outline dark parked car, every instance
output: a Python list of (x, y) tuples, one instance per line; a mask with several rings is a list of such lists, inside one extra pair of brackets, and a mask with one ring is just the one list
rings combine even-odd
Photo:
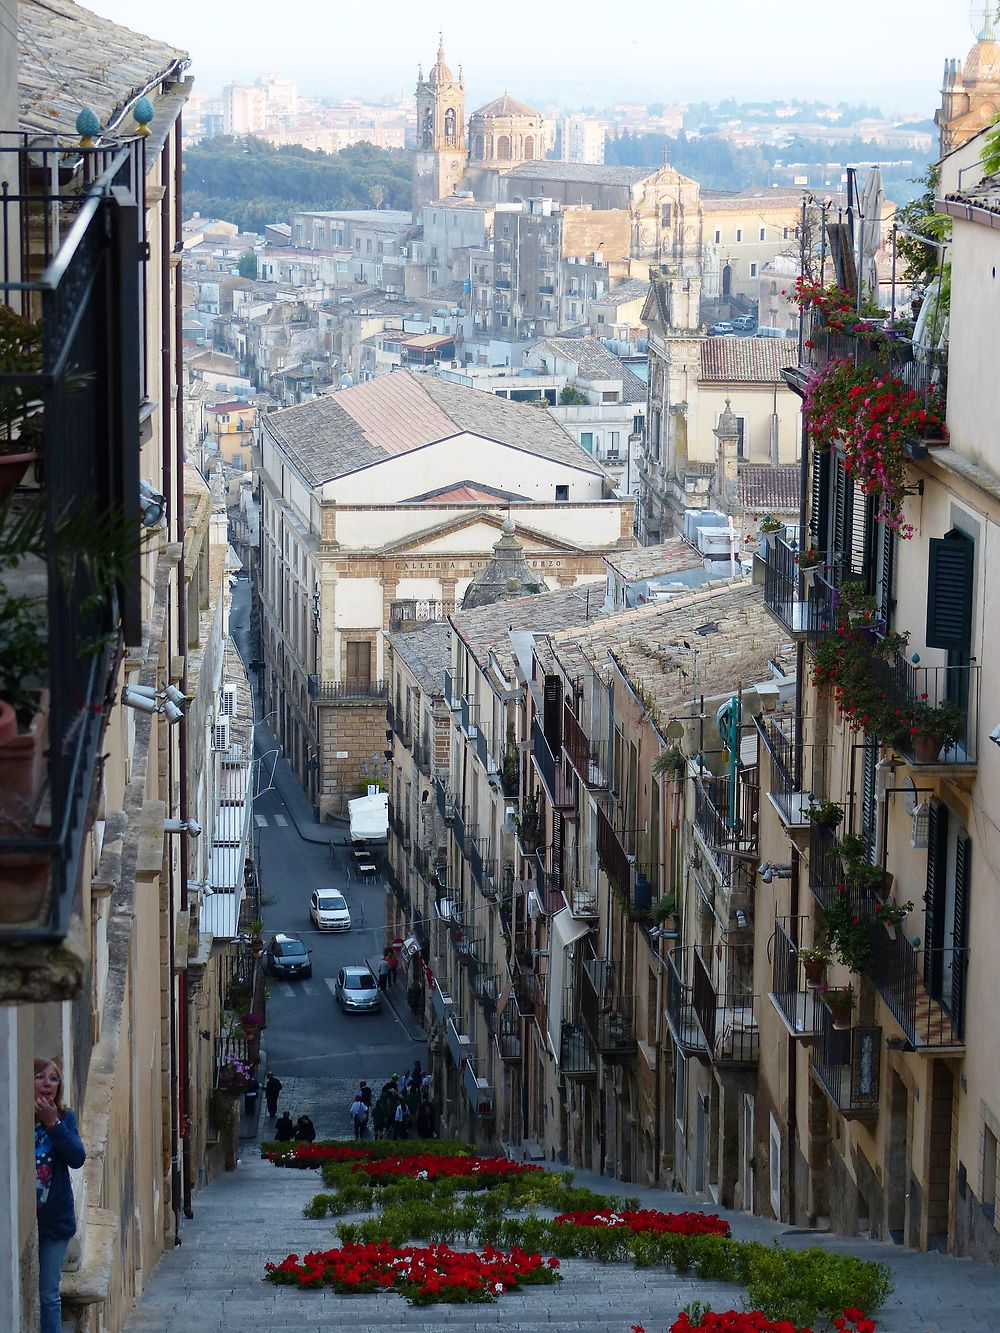
[(340, 968), (335, 985), (335, 999), (344, 1011), (376, 1011), (381, 1008), (382, 996), (378, 989), (375, 977), (367, 966), (356, 965)]
[(299, 938), (284, 934), (276, 934), (270, 942), (267, 949), (267, 967), (272, 975), (287, 978), (312, 976), (311, 952)]

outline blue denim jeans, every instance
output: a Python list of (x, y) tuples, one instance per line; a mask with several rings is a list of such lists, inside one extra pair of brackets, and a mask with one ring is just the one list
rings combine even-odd
[(39, 1237), (40, 1333), (61, 1333), (61, 1309), (60, 1286), (62, 1269), (70, 1238), (60, 1239), (44, 1239)]

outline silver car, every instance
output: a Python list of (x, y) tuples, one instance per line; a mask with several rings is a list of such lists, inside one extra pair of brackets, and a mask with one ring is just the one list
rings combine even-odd
[(367, 966), (350, 966), (339, 969), (334, 991), (336, 1001), (345, 1012), (356, 1012), (377, 1011), (381, 1009), (382, 995), (378, 988), (376, 978)]

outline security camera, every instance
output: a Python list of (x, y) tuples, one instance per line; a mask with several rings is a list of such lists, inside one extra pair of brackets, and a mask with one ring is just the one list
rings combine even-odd
[(989, 735), (989, 739), (1000, 747), (1000, 723), (998, 726), (993, 729)]
[(149, 528), (156, 528), (163, 520), (166, 513), (167, 504), (166, 497), (155, 490), (149, 482), (141, 479), (139, 484), (140, 496), (140, 514), (142, 525)]
[(758, 873), (763, 883), (770, 884), (773, 879), (773, 874), (770, 862), (764, 862), (759, 868)]
[(167, 719), (170, 724), (174, 724), (184, 717), (183, 709), (173, 702), (169, 701), (165, 701), (161, 706), (160, 710)]
[(200, 824), (194, 819), (167, 818), (164, 822), (164, 832), (177, 834), (186, 833), (195, 838), (199, 837), (202, 831)]
[(190, 696), (185, 695), (180, 689), (173, 685), (167, 685), (161, 693), (165, 699), (178, 706), (183, 707), (191, 701)]

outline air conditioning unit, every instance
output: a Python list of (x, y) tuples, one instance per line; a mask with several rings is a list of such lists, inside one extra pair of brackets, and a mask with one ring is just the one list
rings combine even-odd
[(217, 752), (227, 752), (229, 748), (229, 741), (230, 733), (228, 716), (214, 723), (212, 730), (212, 751)]
[(234, 685), (225, 684), (220, 695), (219, 716), (227, 718), (234, 716), (236, 711), (236, 689)]

